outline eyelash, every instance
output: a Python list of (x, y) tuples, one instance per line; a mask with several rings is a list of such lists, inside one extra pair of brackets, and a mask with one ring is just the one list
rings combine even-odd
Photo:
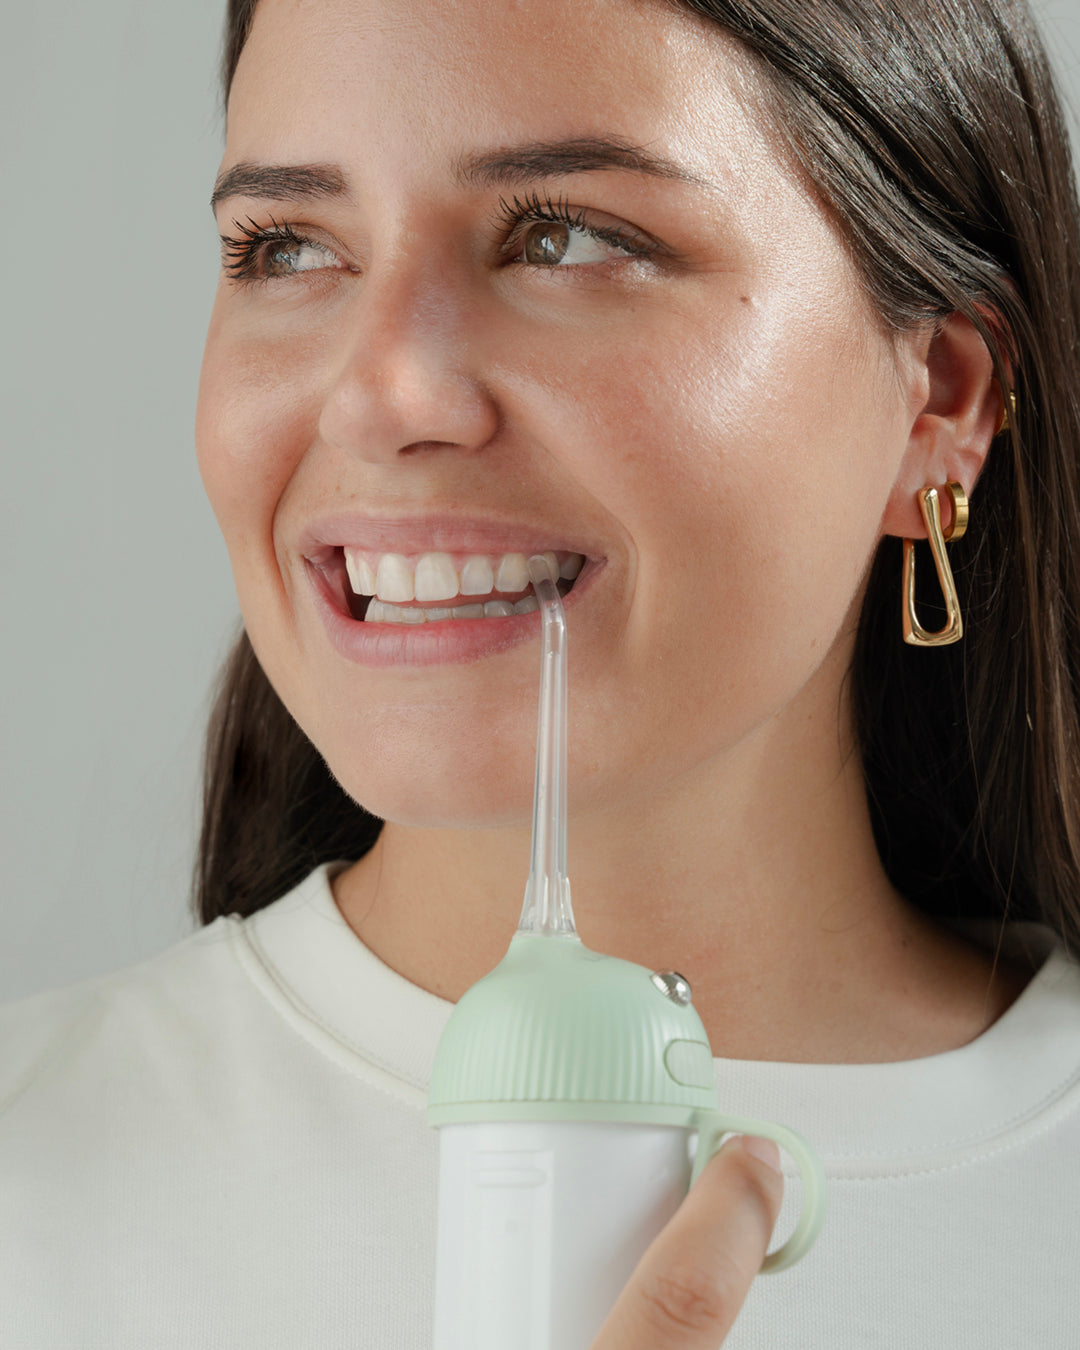
[(540, 222), (561, 223), (590, 237), (622, 249), (632, 256), (645, 257), (658, 252), (658, 246), (638, 231), (588, 224), (588, 212), (583, 208), (574, 210), (565, 198), (552, 199), (534, 192), (526, 195), (524, 201), (516, 196), (509, 203), (501, 196), (496, 218), (507, 235), (507, 242), (527, 225)]
[[(659, 252), (659, 246), (637, 231), (587, 224), (588, 212), (583, 208), (574, 210), (565, 198), (552, 199), (535, 193), (528, 193), (523, 201), (515, 195), (511, 203), (500, 197), (496, 219), (508, 242), (529, 225), (540, 222), (557, 223), (623, 250), (631, 257), (644, 258)], [(326, 247), (294, 231), (289, 225), (278, 222), (270, 215), (270, 228), (259, 228), (249, 216), (247, 225), (234, 219), (233, 224), (242, 237), (220, 234), (224, 273), (240, 284), (253, 285), (272, 279), (259, 273), (263, 245), (272, 242), (322, 249)], [(558, 270), (550, 266), (541, 270)]]

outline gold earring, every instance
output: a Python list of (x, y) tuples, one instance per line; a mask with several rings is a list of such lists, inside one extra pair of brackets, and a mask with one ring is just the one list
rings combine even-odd
[(947, 532), (942, 529), (938, 489), (931, 486), (920, 490), (916, 495), (925, 524), (938, 578), (946, 604), (947, 622), (939, 632), (928, 632), (918, 621), (915, 606), (914, 540), (903, 539), (903, 634), (905, 643), (921, 646), (941, 646), (959, 641), (964, 631), (953, 574), (946, 553), (945, 542), (959, 539), (967, 529), (969, 517), (969, 503), (960, 483), (950, 482), (943, 489), (950, 497), (952, 505), (952, 518)]
[(996, 437), (1012, 427), (1017, 411), (1017, 400), (1014, 392), (1009, 392), (1002, 400), (1002, 407), (999, 421), (994, 436)]

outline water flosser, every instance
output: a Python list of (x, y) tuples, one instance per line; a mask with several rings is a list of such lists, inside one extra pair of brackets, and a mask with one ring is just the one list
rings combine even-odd
[(441, 1131), (434, 1350), (587, 1350), (647, 1247), (672, 1216), (703, 1166), (728, 1133), (752, 1133), (775, 1139), (797, 1160), (803, 1183), (801, 1216), (790, 1240), (764, 1260), (763, 1271), (781, 1271), (807, 1253), (824, 1218), (824, 1175), (814, 1152), (797, 1133), (771, 1123), (720, 1114), (711, 1049), (685, 978), (591, 951), (576, 936), (566, 872), (566, 623), (553, 572), (545, 557), (529, 558), (529, 572), (541, 611), (543, 647), (530, 873), (520, 923), (503, 960), (459, 999), (438, 1045), (430, 1084), (428, 1120)]

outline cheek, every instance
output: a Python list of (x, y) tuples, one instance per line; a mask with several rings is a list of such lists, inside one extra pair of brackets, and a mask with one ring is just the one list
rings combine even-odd
[(270, 681), (291, 710), (297, 705), (291, 694), (303, 684), (293, 637), (287, 564), (275, 550), (274, 527), (278, 511), (298, 476), (298, 469), (315, 436), (318, 409), (311, 396), (311, 369), (295, 345), (245, 333), (243, 323), (221, 320), (215, 310), (210, 325), (200, 379), (196, 419), (196, 443), (200, 473), (229, 554), (236, 593), (247, 634)]
[[(748, 601), (756, 590), (753, 577), (772, 577), (779, 590), (806, 588), (814, 558), (848, 562), (835, 577), (837, 589), (849, 594), (862, 572), (891, 483), (890, 459), (899, 410), (878, 352), (850, 336), (855, 320), (849, 304), (808, 304), (806, 294), (752, 299), (732, 293), (704, 304), (641, 311), (607, 332), (603, 343), (566, 339), (548, 348), (544, 363), (512, 343), (523, 391), (521, 401), (536, 437), (625, 530), (636, 574), (636, 602), (669, 599), (672, 586), (718, 600), (740, 591)], [(800, 300), (812, 311), (812, 322), (798, 313)]]
[[(736, 738), (791, 700), (819, 666), (844, 625), (873, 547), (892, 478), (890, 464), (900, 422), (878, 352), (851, 337), (851, 307), (813, 305), (813, 325), (798, 315), (796, 298), (746, 303), (736, 294), (723, 309), (648, 316), (609, 337), (605, 354), (570, 348), (543, 381), (537, 419), (584, 486), (610, 512), (627, 544), (624, 621), (618, 625), (619, 707), (664, 752), (656, 758), (695, 756)], [(597, 719), (612, 702), (609, 694), (596, 699)], [(589, 679), (575, 696), (587, 701)]]
[(203, 483), (238, 574), (249, 563), (271, 551), (274, 512), (313, 437), (316, 417), (310, 397), (310, 375), (303, 357), (293, 345), (245, 336), (242, 326), (222, 319), (216, 309), (211, 319), (201, 371), (196, 416), (196, 450)]
[[(652, 475), (653, 514), (667, 546), (665, 565), (644, 579), (659, 603), (675, 588), (690, 597), (704, 627), (736, 653), (743, 651), (742, 670), (798, 680), (812, 652), (820, 659), (842, 625), (865, 568), (890, 485), (881, 381), (844, 335), (821, 322), (813, 335), (799, 333), (799, 325), (783, 315), (782, 339), (779, 324), (748, 325), (741, 339), (736, 326), (710, 349), (685, 351), (677, 400), (668, 402), (667, 471)], [(647, 464), (637, 477), (643, 489), (650, 480)]]

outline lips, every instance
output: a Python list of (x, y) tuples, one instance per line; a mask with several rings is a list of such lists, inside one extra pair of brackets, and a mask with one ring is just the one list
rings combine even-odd
[[(332, 647), (351, 664), (371, 668), (397, 669), (473, 663), (523, 645), (538, 642), (540, 615), (538, 610), (495, 617), (464, 617), (412, 624), (359, 621), (350, 604), (351, 589), (345, 576), (343, 550), (333, 550), (319, 562), (311, 558), (304, 560), (312, 589), (314, 604)], [(584, 601), (604, 568), (604, 561), (588, 562), (563, 600), (569, 618)], [(356, 596), (353, 601), (366, 607), (370, 599)], [(342, 560), (335, 566), (330, 559), (333, 554)]]
[[(396, 553), (408, 557), (439, 551), (453, 555), (523, 553), (528, 556), (550, 552), (582, 555), (586, 561), (571, 590), (560, 581), (568, 609), (576, 608), (604, 567), (606, 557), (596, 542), (565, 534), (561, 527), (489, 517), (468, 517), (458, 513), (391, 519), (353, 512), (323, 517), (306, 526), (297, 544), (311, 582), (314, 604), (333, 647), (353, 665), (388, 668), (470, 663), (537, 639), (540, 621), (539, 611), (479, 617), (460, 616), (415, 623), (363, 622), (371, 598), (354, 594), (345, 569), (344, 548), (375, 553)], [(484, 600), (519, 599), (521, 595), (503, 597), (497, 592)]]

